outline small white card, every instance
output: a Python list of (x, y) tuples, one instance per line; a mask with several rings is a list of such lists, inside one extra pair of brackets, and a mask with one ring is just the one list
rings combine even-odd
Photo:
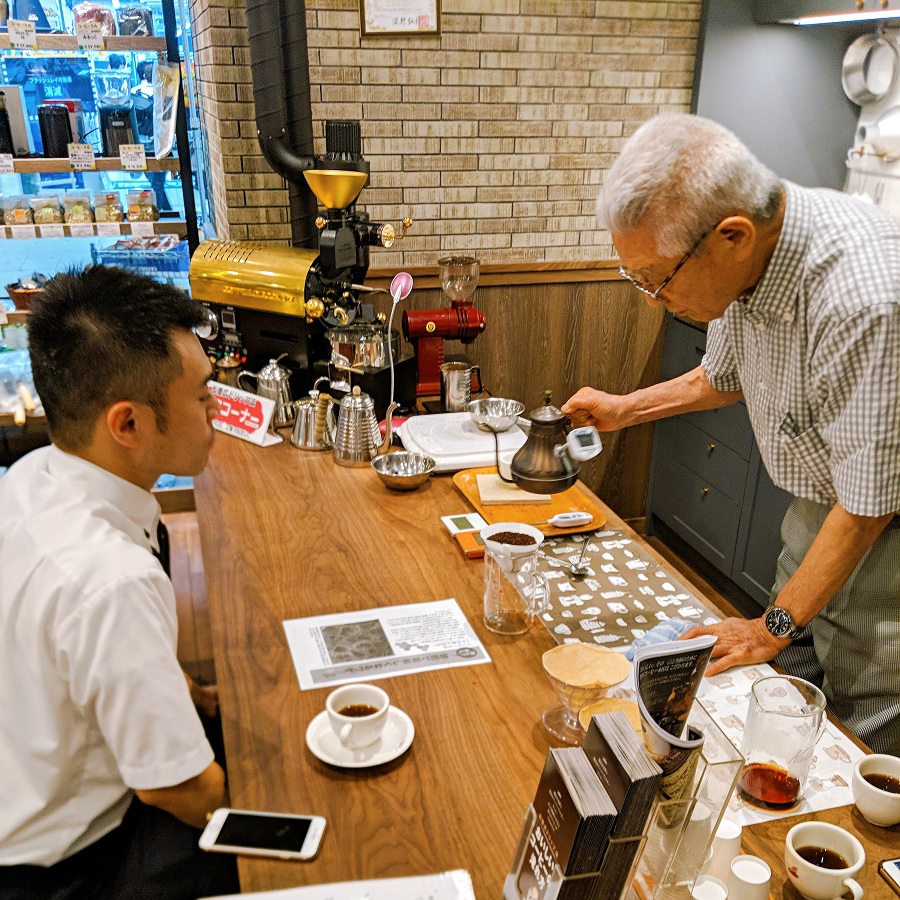
[(279, 435), (267, 432), (276, 405), (273, 399), (261, 397), (251, 392), (243, 391), (215, 381), (209, 381), (208, 385), (211, 393), (217, 397), (221, 407), (219, 415), (212, 423), (216, 430), (232, 435), (260, 446), (269, 446), (280, 442), (284, 439)]
[(76, 171), (90, 171), (96, 169), (96, 161), (93, 146), (89, 144), (70, 143), (68, 146), (68, 155), (71, 168)]
[(62, 224), (47, 224), (39, 226), (39, 233), (42, 238), (60, 238), (65, 236), (64, 227)]
[(147, 165), (145, 148), (143, 144), (121, 144), (119, 149), (121, 165), (123, 170), (134, 171), (142, 171), (147, 169)]
[(452, 535), (462, 532), (478, 531), (488, 526), (487, 522), (479, 513), (472, 512), (455, 515), (445, 516), (441, 517), (441, 521)]
[(0, 174), (14, 174), (15, 170), (14, 163), (14, 158), (12, 154), (0, 154)]
[(79, 50), (103, 50), (105, 46), (104, 39), (102, 32), (102, 24), (98, 21), (82, 21), (75, 24), (75, 30)]
[(9, 39), (11, 47), (15, 49), (32, 50), (37, 50), (36, 29), (35, 23), (30, 21), (17, 20), (9, 19), (7, 23)]
[(92, 237), (96, 234), (94, 224), (90, 223), (75, 223), (69, 225), (69, 232), (71, 237)]
[(149, 237), (154, 236), (155, 233), (154, 222), (133, 222), (130, 223), (132, 235), (136, 236)]
[(15, 239), (21, 239), (25, 240), (34, 239), (36, 236), (36, 229), (34, 225), (16, 225), (11, 226), (12, 236)]
[(100, 236), (117, 236), (121, 235), (121, 224), (116, 222), (98, 222), (96, 225), (96, 233)]

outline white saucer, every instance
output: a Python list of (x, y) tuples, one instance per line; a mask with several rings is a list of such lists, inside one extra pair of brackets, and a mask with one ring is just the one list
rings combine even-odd
[(413, 723), (407, 714), (392, 705), (389, 710), (386, 724), (381, 736), (374, 744), (360, 750), (352, 750), (343, 746), (332, 729), (326, 711), (319, 713), (310, 723), (306, 732), (306, 743), (312, 753), (319, 759), (328, 764), (345, 768), (364, 768), (384, 764), (398, 757), (408, 749), (412, 742), (415, 732)]

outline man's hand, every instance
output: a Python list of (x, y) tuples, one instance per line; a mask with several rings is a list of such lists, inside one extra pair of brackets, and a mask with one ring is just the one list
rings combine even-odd
[(194, 681), (187, 673), (183, 672), (186, 681), (188, 685), (191, 699), (196, 708), (204, 715), (211, 718), (217, 716), (219, 709), (219, 700), (218, 687), (214, 685), (202, 685)]
[(721, 622), (710, 626), (696, 626), (680, 636), (679, 640), (686, 640), (706, 635), (715, 635), (718, 639), (712, 650), (713, 660), (706, 669), (705, 676), (714, 676), (734, 666), (767, 662), (775, 658), (779, 653), (790, 645), (791, 641), (773, 636), (765, 627), (762, 618), (751, 619), (727, 618)]
[(583, 387), (561, 406), (561, 411), (570, 417), (573, 427), (592, 425), (600, 431), (611, 431), (620, 429), (630, 424), (627, 414), (624, 396), (610, 394), (588, 387)]

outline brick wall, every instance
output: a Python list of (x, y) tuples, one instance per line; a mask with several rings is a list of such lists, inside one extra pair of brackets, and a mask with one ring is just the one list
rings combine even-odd
[[(442, 0), (441, 35), (360, 37), (358, 0), (306, 0), (316, 154), (323, 152), (325, 118), (361, 119), (363, 153), (371, 166), (370, 181), (358, 200), (374, 221), (399, 222), (408, 213), (416, 222), (408, 237), (392, 250), (373, 250), (373, 267), (432, 265), (443, 252), (476, 252), (482, 263), (604, 259), (613, 255), (607, 233), (598, 230), (593, 215), (594, 197), (604, 170), (635, 126), (661, 109), (688, 110), (701, 2), (628, 2), (624, 0)], [(209, 150), (217, 226), (220, 238), (288, 241), (287, 196), (282, 179), (268, 169), (256, 141), (243, 0), (192, 0), (192, 13), (200, 102)]]

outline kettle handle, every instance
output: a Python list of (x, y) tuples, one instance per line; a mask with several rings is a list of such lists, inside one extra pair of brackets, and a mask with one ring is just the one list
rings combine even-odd
[[(241, 381), (245, 377), (251, 377), (257, 380), (257, 389), (258, 387), (258, 373), (254, 373), (246, 371), (239, 372), (237, 377), (238, 387), (243, 387)], [(258, 391), (253, 391), (254, 394)], [(243, 389), (247, 390), (246, 388)]]

